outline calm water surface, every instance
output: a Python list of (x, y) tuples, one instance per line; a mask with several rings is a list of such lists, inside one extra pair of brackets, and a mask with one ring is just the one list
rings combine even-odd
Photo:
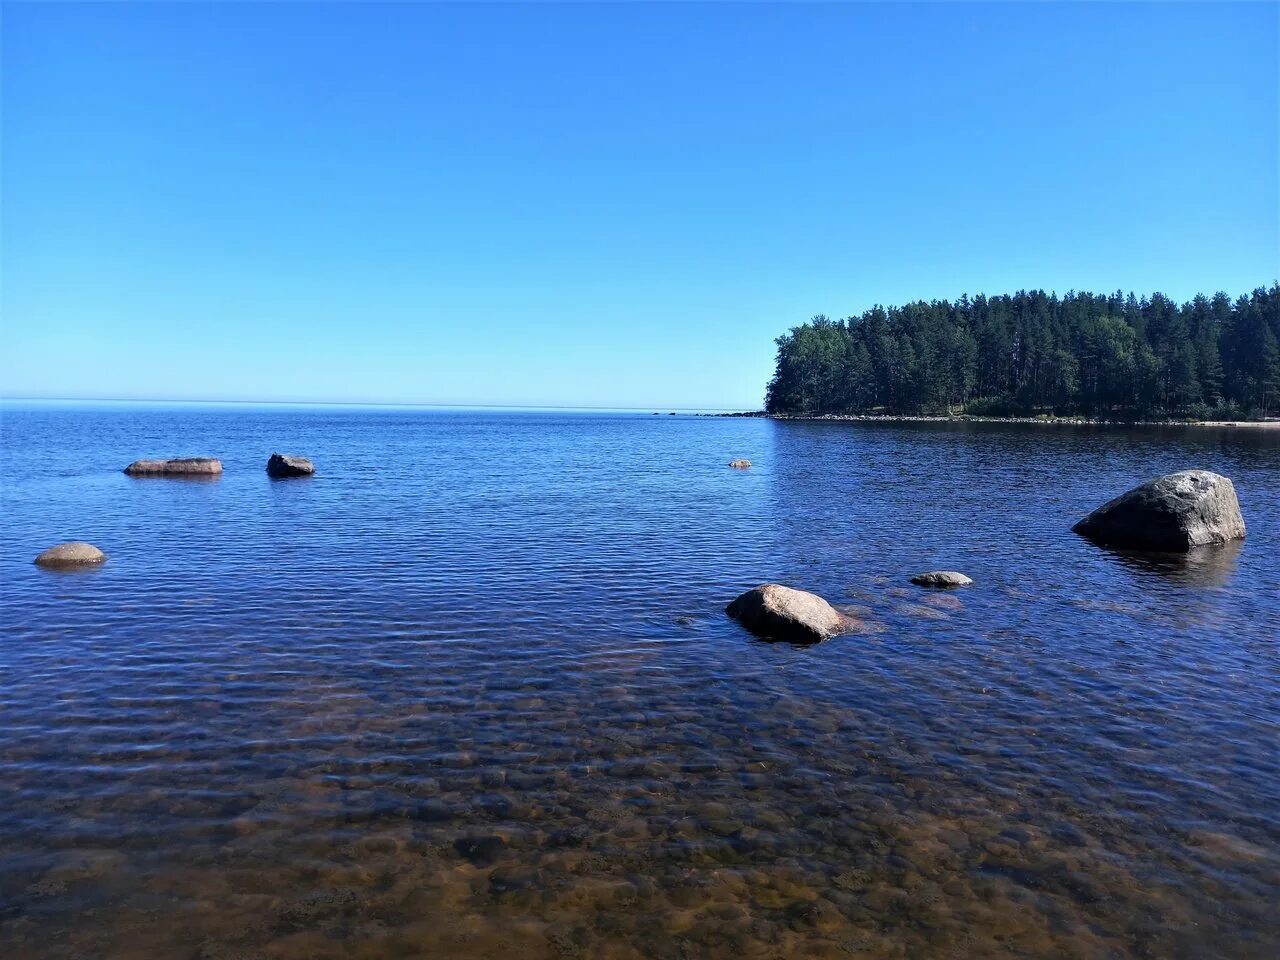
[[(0, 481), (0, 956), (21, 958), (637, 957), (1274, 957), (1280, 954), (1280, 498), (1280, 432), (843, 424), (633, 415), (6, 405)], [(1100, 550), (1069, 533), (1082, 513), (1138, 481), (1195, 466), (1234, 478), (1251, 533), (1243, 546), (1199, 552), (1188, 561), (1141, 559)], [(755, 641), (721, 613), (742, 589), (772, 579), (815, 591), (858, 614), (860, 630), (808, 649)], [(216, 482), (129, 479), (119, 470), (137, 456), (217, 455), (227, 470)], [(98, 543), (111, 557), (99, 570), (54, 574), (30, 563), (42, 548), (72, 537)], [(269, 481), (263, 467), (273, 449), (313, 456), (320, 472), (311, 480)], [(968, 572), (976, 586), (947, 594), (910, 587), (910, 574), (939, 566)]]

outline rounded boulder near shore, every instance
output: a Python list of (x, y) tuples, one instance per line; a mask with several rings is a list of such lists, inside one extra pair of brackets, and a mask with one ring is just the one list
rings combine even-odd
[(269, 476), (275, 478), (287, 478), (312, 476), (315, 472), (314, 464), (307, 458), (288, 454), (272, 453), (267, 463), (266, 470)]
[(219, 476), (223, 470), (221, 461), (216, 458), (206, 457), (188, 457), (186, 458), (154, 459), (139, 459), (128, 465), (124, 470), (127, 475), (134, 476), (204, 477)]
[(824, 599), (814, 594), (777, 584), (763, 584), (740, 595), (726, 607), (726, 613), (752, 633), (765, 639), (799, 643), (815, 643), (847, 631), (854, 624), (850, 619), (837, 611)]
[(929, 571), (911, 577), (911, 583), (919, 586), (939, 588), (952, 588), (972, 585), (972, 579), (965, 575), (956, 571)]
[(103, 563), (106, 559), (105, 552), (90, 543), (79, 541), (72, 541), (53, 546), (40, 553), (34, 560), (35, 564), (43, 567), (64, 569), (91, 566)]
[(1234, 487), (1228, 478), (1206, 470), (1189, 470), (1163, 476), (1142, 484), (1102, 505), (1076, 524), (1072, 531), (1101, 546), (1124, 549), (1166, 552), (1185, 552), (1194, 547), (1224, 543), (1246, 537), (1246, 529)]

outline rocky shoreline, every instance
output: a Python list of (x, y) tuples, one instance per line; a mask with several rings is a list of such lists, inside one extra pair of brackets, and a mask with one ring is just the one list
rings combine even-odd
[(1080, 417), (1007, 417), (964, 415), (943, 416), (939, 415), (839, 414), (770, 414), (762, 411), (710, 414), (717, 417), (758, 418), (791, 421), (829, 421), (883, 423), (990, 423), (1001, 424), (1115, 426), (1203, 427), (1280, 428), (1280, 419), (1253, 421), (1135, 420), (1114, 420)]

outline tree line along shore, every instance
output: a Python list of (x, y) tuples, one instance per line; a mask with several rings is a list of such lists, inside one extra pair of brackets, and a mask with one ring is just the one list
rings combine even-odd
[(1143, 298), (1121, 292), (1104, 295), (1072, 291), (1063, 296), (1038, 290), (873, 308), (841, 321), (819, 315), (778, 338), (775, 372), (766, 392), (765, 414), (796, 417), (878, 416), (1024, 419), (1071, 418), (1094, 421), (1246, 421), (1280, 415), (1280, 283), (1231, 299), (1227, 294), (1199, 295), (1181, 305), (1159, 292)]

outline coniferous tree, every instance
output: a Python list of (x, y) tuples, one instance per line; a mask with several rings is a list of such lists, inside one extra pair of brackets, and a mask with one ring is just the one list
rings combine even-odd
[(1102, 417), (1233, 417), (1280, 413), (1280, 284), (1232, 300), (1224, 294), (1201, 295), (1182, 305), (1159, 293), (1142, 298), (1119, 291), (1106, 295), (1072, 291), (1062, 297), (1036, 290), (992, 297), (983, 295), (886, 308), (878, 306), (839, 322), (820, 315), (779, 338), (775, 374), (767, 389), (766, 406), (770, 412), (795, 414), (904, 413), (1081, 414)]

